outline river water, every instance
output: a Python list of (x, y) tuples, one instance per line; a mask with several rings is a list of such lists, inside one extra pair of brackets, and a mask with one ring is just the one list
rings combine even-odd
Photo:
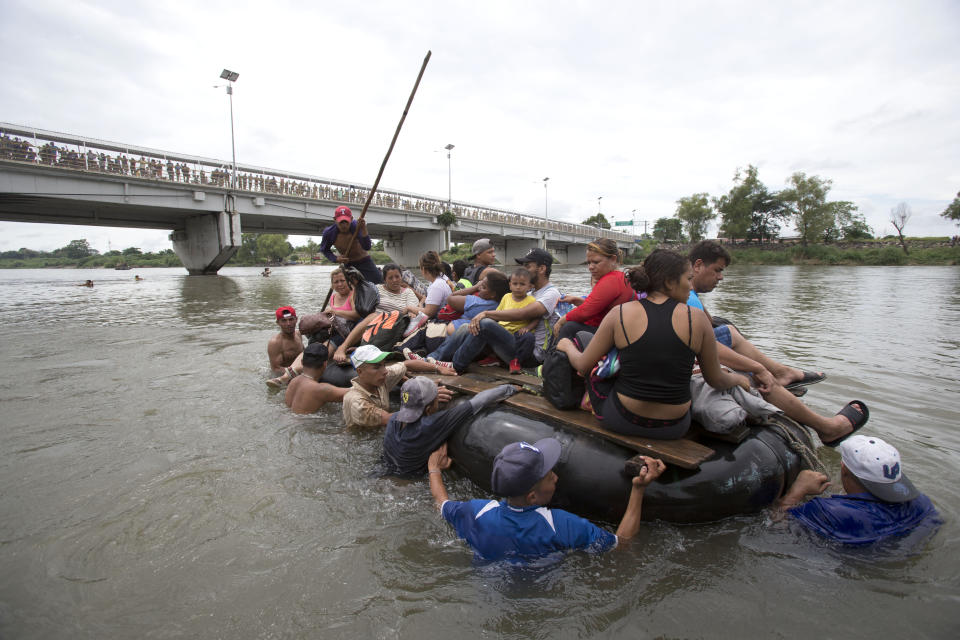
[[(275, 331), (273, 308), (292, 303), (300, 312), (319, 308), (329, 284), (329, 267), (288, 267), (262, 279), (257, 268), (223, 268), (219, 277), (187, 277), (182, 269), (0, 271), (0, 363), (0, 638), (434, 638), (735, 637), (957, 637), (960, 632), (959, 528), (960, 406), (960, 267), (734, 267), (716, 292), (703, 297), (708, 309), (731, 319), (765, 351), (794, 365), (828, 371), (828, 380), (811, 388), (805, 400), (818, 411), (832, 414), (851, 398), (867, 401), (872, 417), (864, 432), (881, 436), (899, 447), (907, 474), (932, 498), (946, 522), (931, 540), (862, 551), (833, 547), (761, 514), (692, 527), (648, 522), (628, 547), (599, 557), (576, 553), (551, 566), (513, 570), (472, 564), (471, 554), (435, 512), (425, 482), (404, 483), (369, 476), (380, 449), (379, 434), (344, 433), (337, 405), (308, 418), (293, 416), (267, 387), (266, 341)], [(584, 268), (561, 268), (552, 279), (566, 291), (583, 291), (589, 279)], [(453, 498), (482, 497), (468, 480), (447, 480)], [(821, 448), (819, 454), (839, 486), (838, 454)], [(72, 286), (88, 278), (95, 280), (94, 289)]]

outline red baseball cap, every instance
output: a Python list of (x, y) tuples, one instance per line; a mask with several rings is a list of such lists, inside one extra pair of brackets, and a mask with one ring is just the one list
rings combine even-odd
[(336, 208), (334, 218), (337, 222), (341, 219), (345, 218), (351, 220), (352, 220), (352, 212), (349, 207), (344, 206), (340, 206)]
[(287, 317), (291, 316), (296, 318), (296, 313), (293, 307), (289, 306), (281, 306), (276, 311), (276, 316), (277, 320)]

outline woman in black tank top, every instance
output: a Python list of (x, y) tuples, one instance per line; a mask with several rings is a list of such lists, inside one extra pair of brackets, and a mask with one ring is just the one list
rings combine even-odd
[[(581, 353), (570, 340), (561, 340), (556, 347), (568, 355), (571, 363), (588, 382), (587, 386), (595, 414), (604, 428), (621, 433), (659, 439), (674, 439), (684, 436), (690, 424), (690, 379), (695, 355), (699, 359), (704, 378), (714, 388), (725, 390), (738, 384), (749, 391), (750, 383), (746, 377), (724, 371), (719, 364), (714, 333), (703, 311), (685, 305), (691, 287), (692, 271), (689, 261), (682, 255), (666, 250), (655, 250), (644, 262), (643, 266), (631, 270), (628, 274), (632, 288), (644, 294), (640, 300), (614, 307), (606, 316), (586, 349)], [(619, 350), (620, 372), (614, 380), (591, 380), (589, 375), (599, 360), (615, 345)]]

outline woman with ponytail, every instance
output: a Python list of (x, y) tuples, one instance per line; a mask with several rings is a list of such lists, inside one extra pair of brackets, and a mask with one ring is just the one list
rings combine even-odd
[[(623, 434), (660, 439), (675, 439), (685, 436), (690, 424), (690, 381), (695, 357), (699, 357), (701, 369), (707, 383), (717, 389), (726, 389), (739, 385), (749, 391), (751, 383), (745, 376), (724, 371), (719, 365), (715, 336), (705, 313), (686, 305), (693, 275), (690, 263), (684, 256), (668, 250), (655, 250), (642, 265), (626, 274), (634, 291), (648, 294), (645, 298), (628, 302), (615, 307), (604, 317), (585, 351), (581, 353), (569, 339), (561, 339), (556, 348), (566, 353), (572, 365), (586, 378), (594, 412), (605, 428)], [(620, 372), (614, 380), (589, 381), (590, 372), (599, 360), (615, 345), (619, 350)]]

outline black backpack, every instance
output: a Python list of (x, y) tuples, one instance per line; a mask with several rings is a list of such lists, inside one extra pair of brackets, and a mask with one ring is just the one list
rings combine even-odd
[[(571, 409), (579, 406), (585, 391), (585, 382), (573, 368), (566, 354), (551, 345), (546, 354), (541, 371), (543, 396), (554, 406), (559, 409)], [(574, 342), (582, 349), (577, 338), (573, 338)]]

